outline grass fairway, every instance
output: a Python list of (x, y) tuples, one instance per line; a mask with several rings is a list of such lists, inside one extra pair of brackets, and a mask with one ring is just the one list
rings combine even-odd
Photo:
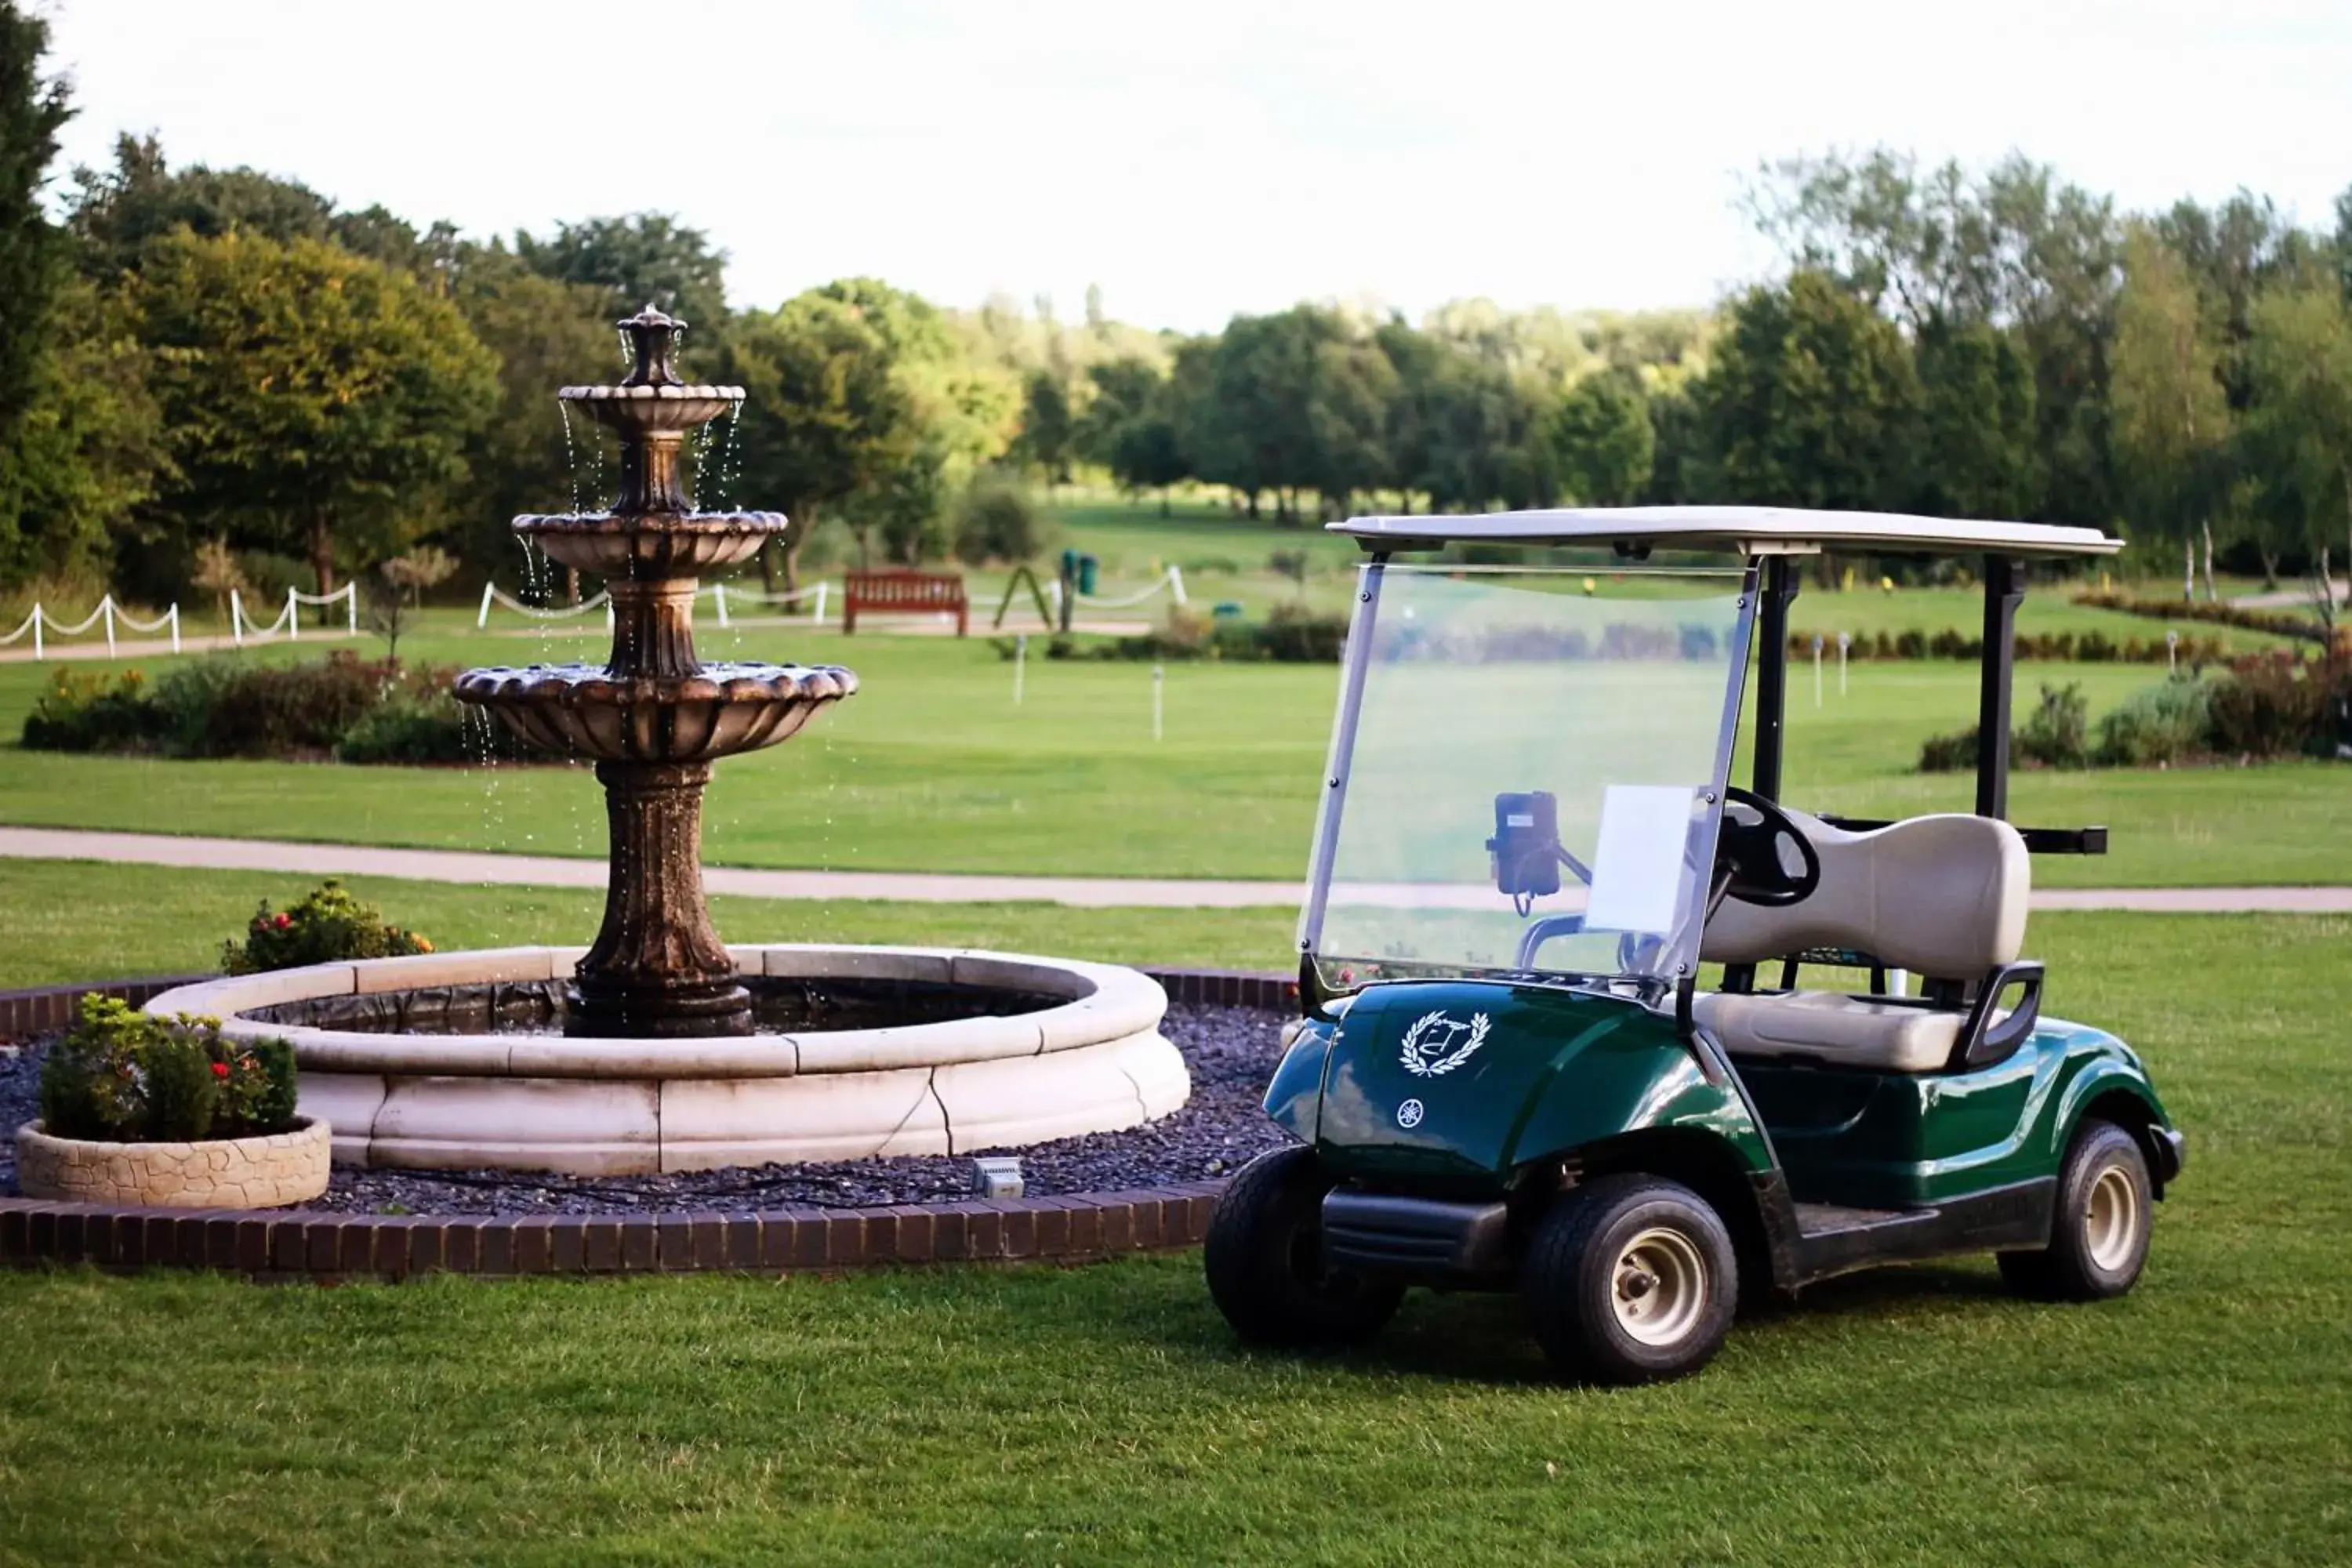
[[(860, 670), (863, 689), (791, 743), (719, 767), (707, 802), (706, 856), (713, 864), (861, 869), (1295, 879), (1303, 875), (1336, 689), (1327, 666), (1178, 664), (1166, 669), (1164, 741), (1150, 739), (1149, 666), (1031, 659), (1024, 706), (1012, 704), (1012, 669), (984, 641), (817, 634), (770, 625), (709, 633), (707, 651), (749, 657), (841, 659)], [(583, 771), (557, 767), (400, 770), (278, 763), (189, 763), (37, 753), (0, 743), (0, 823), (601, 857), (605, 838), (602, 798)], [(2297, 762), (2255, 768), (2017, 774), (2011, 815), (2029, 825), (2113, 826), (2114, 852), (2104, 859), (2044, 858), (2035, 876), (2051, 886), (2352, 882), (2352, 838), (2339, 830), (2352, 799), (2352, 769)], [(1792, 679), (1787, 790), (1798, 805), (1871, 816), (1969, 807), (1970, 780), (1912, 773), (1922, 740), (1974, 721), (1975, 666), (1927, 661), (1855, 666), (1843, 699), (1831, 668), (1817, 709), (1809, 668)], [(444, 626), (403, 646), (411, 658), (438, 663), (595, 658), (600, 636), (460, 636)], [(2161, 676), (2147, 668), (2028, 665), (2019, 672), (2019, 707), (2030, 710), (2042, 682), (2081, 682), (2095, 715)], [(12, 738), (47, 673), (36, 666), (0, 666), (0, 736)]]
[[(2152, 1266), (2137, 1293), (2100, 1307), (2045, 1307), (2006, 1298), (1987, 1262), (1890, 1269), (1821, 1288), (1799, 1310), (1745, 1323), (1703, 1377), (1661, 1389), (1606, 1394), (1547, 1385), (1507, 1300), (1416, 1295), (1394, 1328), (1361, 1353), (1323, 1360), (1239, 1352), (1205, 1300), (1194, 1256), (1080, 1269), (900, 1273), (838, 1280), (675, 1279), (262, 1289), (220, 1279), (26, 1273), (0, 1276), (0, 1341), (15, 1352), (0, 1391), (0, 1558), (32, 1563), (185, 1562), (1420, 1563), (2340, 1562), (2352, 1511), (2352, 1271), (2339, 1240), (2352, 1215), (2345, 1163), (2352, 1077), (2340, 1030), (2352, 1001), (2352, 921), (2074, 914), (2036, 920), (2030, 947), (2050, 962), (2053, 1010), (2116, 1027), (2141, 1047), (2192, 1144), (2189, 1174), (2158, 1213)], [(1122, 954), (1178, 962), (1213, 956), (1171, 927)], [(1061, 942), (1097, 916), (1035, 910), (1040, 942)]]

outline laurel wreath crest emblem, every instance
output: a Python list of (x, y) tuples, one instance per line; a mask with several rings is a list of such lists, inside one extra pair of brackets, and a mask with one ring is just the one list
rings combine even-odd
[(1483, 1046), (1490, 1028), (1490, 1017), (1483, 1013), (1473, 1015), (1467, 1023), (1449, 1017), (1441, 1010), (1423, 1015), (1406, 1032), (1402, 1040), (1402, 1065), (1414, 1076), (1432, 1077), (1446, 1075), (1462, 1065)]

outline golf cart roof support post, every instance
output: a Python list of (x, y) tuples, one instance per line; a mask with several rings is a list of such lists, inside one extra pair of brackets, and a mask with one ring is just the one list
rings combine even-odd
[(1978, 760), (1975, 815), (2005, 819), (2011, 754), (2015, 614), (2024, 595), (2022, 576), (2016, 559), (1990, 553), (1985, 557), (1985, 594), (1982, 621)]
[(1780, 795), (1784, 746), (1790, 606), (1801, 588), (1796, 561), (1786, 554), (1776, 554), (1764, 559), (1759, 606), (1757, 716), (1751, 788), (1762, 799), (1777, 802)]
[(1319, 940), (1328, 900), (1331, 857), (1335, 853), (1362, 693), (1368, 671), (1381, 585), (1389, 558), (1388, 552), (1378, 552), (1360, 572), (1359, 601), (1344, 647), (1338, 714), (1327, 765), (1327, 784), (1317, 828), (1307, 904), (1302, 914), (1298, 947), (1304, 960), (1310, 962)]

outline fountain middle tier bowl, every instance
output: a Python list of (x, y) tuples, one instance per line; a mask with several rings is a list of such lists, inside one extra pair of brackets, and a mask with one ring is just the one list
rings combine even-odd
[(683, 512), (525, 514), (513, 519), (512, 531), (561, 564), (597, 573), (609, 579), (634, 580), (689, 577), (751, 558), (769, 539), (785, 531), (789, 525), (785, 515), (769, 510)]
[(558, 400), (626, 435), (684, 431), (705, 424), (744, 402), (744, 389), (735, 386), (669, 384), (576, 385), (559, 388)]
[(524, 741), (548, 751), (599, 761), (686, 763), (707, 761), (774, 745), (797, 732), (819, 709), (857, 690), (857, 676), (843, 667), (716, 662), (689, 676), (616, 678), (600, 665), (566, 665), (477, 668), (460, 675), (454, 691), (460, 701), (485, 708)]

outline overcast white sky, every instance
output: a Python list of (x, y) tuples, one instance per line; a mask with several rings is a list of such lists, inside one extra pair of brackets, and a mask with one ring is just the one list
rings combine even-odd
[(761, 306), (840, 274), (872, 273), (949, 304), (1049, 292), (1068, 317), (1097, 281), (1114, 316), (1195, 331), (1304, 298), (1369, 296), (1415, 312), (1452, 297), (1617, 309), (1706, 302), (1767, 263), (1732, 205), (1741, 174), (1769, 156), (1880, 142), (1979, 163), (2016, 148), (2139, 207), (2251, 185), (2318, 223), (2352, 176), (2352, 4), (2345, 0), (1992, 0), (1928, 6), (1870, 0), (1349, 3), (852, 4), (852, 0), (47, 0), (80, 109), (64, 161), (103, 161), (117, 132), (157, 130), (174, 163), (246, 163), (302, 180), (340, 200), (487, 233), (646, 207), (675, 212), (730, 252), (730, 298)]

